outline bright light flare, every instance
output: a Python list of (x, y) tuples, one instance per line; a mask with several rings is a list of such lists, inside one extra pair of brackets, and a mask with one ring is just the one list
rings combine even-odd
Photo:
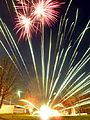
[(50, 118), (48, 117), (55, 116), (60, 116), (60, 113), (56, 110), (54, 110), (50, 108), (46, 105), (42, 105), (39, 112), (40, 116), (42, 120), (48, 120)]
[(59, 11), (57, 9), (61, 6), (59, 5), (64, 4), (64, 2), (60, 3), (56, 1), (52, 0), (48, 0), (44, 1), (43, 0), (39, 0), (39, 2), (33, 3), (33, 6), (31, 7), (34, 7), (34, 10), (33, 14), (36, 19), (36, 20), (40, 21), (43, 25), (43, 22), (45, 25), (45, 23), (49, 25), (47, 26), (51, 26), (54, 22), (56, 22), (59, 15)]

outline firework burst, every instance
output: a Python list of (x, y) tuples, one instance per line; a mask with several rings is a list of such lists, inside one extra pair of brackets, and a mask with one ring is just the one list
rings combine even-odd
[(17, 31), (17, 33), (20, 32), (20, 36), (19, 39), (24, 38), (26, 37), (24, 36), (28, 36), (31, 37), (32, 35), (32, 33), (34, 29), (33, 19), (32, 21), (31, 18), (29, 18), (21, 14), (18, 14), (18, 17), (16, 19), (16, 25), (15, 29), (19, 29)]
[(34, 10), (33, 9), (33, 14), (37, 21), (39, 21), (43, 24), (48, 24), (46, 25), (50, 26), (57, 21), (57, 19), (59, 15), (59, 11), (56, 9), (60, 8), (60, 5), (63, 4), (64, 4), (64, 2), (62, 3), (57, 2), (57, 1), (52, 0), (48, 0), (42, 1), (44, 0), (40, 0), (37, 2), (32, 4), (34, 5), (32, 6)]
[(34, 31), (38, 31), (36, 30), (38, 29), (35, 23), (35, 21), (31, 15), (30, 3), (28, 7), (28, 4), (24, 1), (19, 1), (17, 0), (17, 5), (15, 7), (17, 15), (15, 19), (15, 23), (16, 23), (15, 29), (17, 29), (17, 33), (20, 32), (20, 36), (19, 39), (23, 38), (24, 40), (25, 37), (28, 38), (26, 37), (31, 38), (32, 36)]
[(57, 2), (52, 0), (48, 0), (44, 1), (40, 0), (34, 3), (35, 2), (30, 3), (32, 2), (26, 1), (27, 2), (19, 1), (17, 0), (17, 4), (15, 8), (16, 8), (17, 12), (17, 16), (15, 20), (16, 22), (16, 27), (14, 28), (19, 29), (16, 31), (18, 32), (16, 33), (21, 32), (20, 37), (20, 39), (25, 37), (27, 36), (32, 37), (33, 32), (37, 33), (38, 30), (41, 31), (40, 29), (43, 23), (44, 24), (48, 24), (46, 25), (50, 26), (57, 21), (57, 19), (59, 15), (59, 11), (57, 9), (61, 6), (59, 5), (64, 4), (64, 2), (62, 3)]
[(16, 24), (15, 29), (17, 29), (17, 32), (15, 33), (20, 33), (19, 40), (22, 38), (23, 39), (29, 37), (27, 38), (31, 38), (34, 30), (35, 31), (36, 31), (35, 22), (31, 16), (30, 11), (30, 7), (27, 6), (26, 2), (22, 1), (24, 2), (20, 1), (17, 0), (17, 4), (15, 7), (16, 12), (15, 10), (17, 17), (16, 15), (15, 22)]

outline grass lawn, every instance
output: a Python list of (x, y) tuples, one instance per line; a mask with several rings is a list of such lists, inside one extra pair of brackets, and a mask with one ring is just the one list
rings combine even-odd
[[(25, 114), (20, 115), (22, 114), (11, 114), (13, 115), (7, 114), (9, 115), (4, 114), (2, 115), (0, 115), (0, 120), (39, 120), (41, 119), (37, 116), (23, 115)], [(90, 115), (87, 115), (83, 116), (65, 116), (61, 117), (63, 116), (55, 118), (51, 118), (48, 120), (90, 120)]]

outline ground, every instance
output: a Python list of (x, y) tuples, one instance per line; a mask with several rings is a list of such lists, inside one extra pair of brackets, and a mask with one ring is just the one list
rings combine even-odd
[[(23, 115), (19, 114), (20, 115), (12, 114), (14, 115), (7, 114), (9, 115), (4, 114), (2, 115), (0, 115), (0, 120), (40, 120), (40, 118), (36, 116), (25, 115), (21, 114)], [(67, 116), (63, 117), (51, 118), (48, 120), (90, 120), (90, 115), (86, 115), (84, 116)]]

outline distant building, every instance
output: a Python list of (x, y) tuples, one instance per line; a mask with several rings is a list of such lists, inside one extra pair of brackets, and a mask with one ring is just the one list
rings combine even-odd
[(7, 114), (20, 113), (25, 113), (25, 108), (17, 105), (5, 105), (3, 104), (0, 110), (0, 114)]
[(14, 110), (14, 105), (2, 105), (1, 109), (0, 110), (0, 114), (10, 114), (11, 113), (12, 114)]

